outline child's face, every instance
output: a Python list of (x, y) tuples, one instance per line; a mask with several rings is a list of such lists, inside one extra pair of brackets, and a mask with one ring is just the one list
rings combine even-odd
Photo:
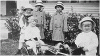
[(31, 14), (31, 9), (28, 9), (24, 12), (27, 14)]
[(36, 10), (39, 11), (41, 10), (41, 6), (36, 6)]
[(62, 8), (59, 6), (57, 6), (56, 9), (58, 12), (62, 11)]
[(82, 24), (82, 31), (85, 32), (90, 32), (92, 29), (92, 23), (88, 21), (84, 22)]
[(44, 9), (44, 7), (41, 7), (41, 11), (45, 10)]
[(36, 21), (34, 20), (33, 19), (30, 23), (30, 24), (32, 27), (36, 26)]

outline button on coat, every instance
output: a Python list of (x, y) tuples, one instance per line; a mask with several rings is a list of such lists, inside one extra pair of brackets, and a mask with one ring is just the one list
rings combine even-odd
[(67, 32), (68, 31), (67, 26), (67, 19), (63, 13), (57, 13), (57, 12), (52, 16), (50, 24), (50, 30), (53, 30), (52, 39), (52, 40), (57, 41), (64, 41), (64, 36), (63, 32)]
[(44, 11), (33, 11), (33, 16), (37, 17), (38, 22), (36, 23), (40, 26), (38, 27), (40, 30), (41, 39), (44, 39), (44, 28), (46, 28), (46, 24), (45, 13)]

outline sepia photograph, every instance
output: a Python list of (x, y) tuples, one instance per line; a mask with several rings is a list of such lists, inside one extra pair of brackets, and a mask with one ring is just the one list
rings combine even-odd
[(100, 36), (99, 32), (100, 8), (99, 6), (100, 4), (99, 0), (0, 0), (0, 55), (3, 56), (11, 56), (9, 55), (16, 56), (35, 56), (33, 55), (40, 56), (79, 56), (100, 56), (100, 45), (99, 47), (100, 41), (99, 36)]

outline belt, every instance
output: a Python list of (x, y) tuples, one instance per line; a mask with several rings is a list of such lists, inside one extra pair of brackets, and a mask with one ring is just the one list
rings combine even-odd
[(55, 26), (55, 28), (61, 28), (61, 26), (57, 27), (59, 26)]

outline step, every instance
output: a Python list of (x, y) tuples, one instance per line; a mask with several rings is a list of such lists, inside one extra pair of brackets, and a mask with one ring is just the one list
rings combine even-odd
[(0, 30), (1, 28), (0, 33), (1, 37), (0, 35), (0, 40), (7, 39), (8, 39), (8, 32), (9, 32), (7, 28), (5, 26), (6, 21), (4, 20), (0, 20)]

